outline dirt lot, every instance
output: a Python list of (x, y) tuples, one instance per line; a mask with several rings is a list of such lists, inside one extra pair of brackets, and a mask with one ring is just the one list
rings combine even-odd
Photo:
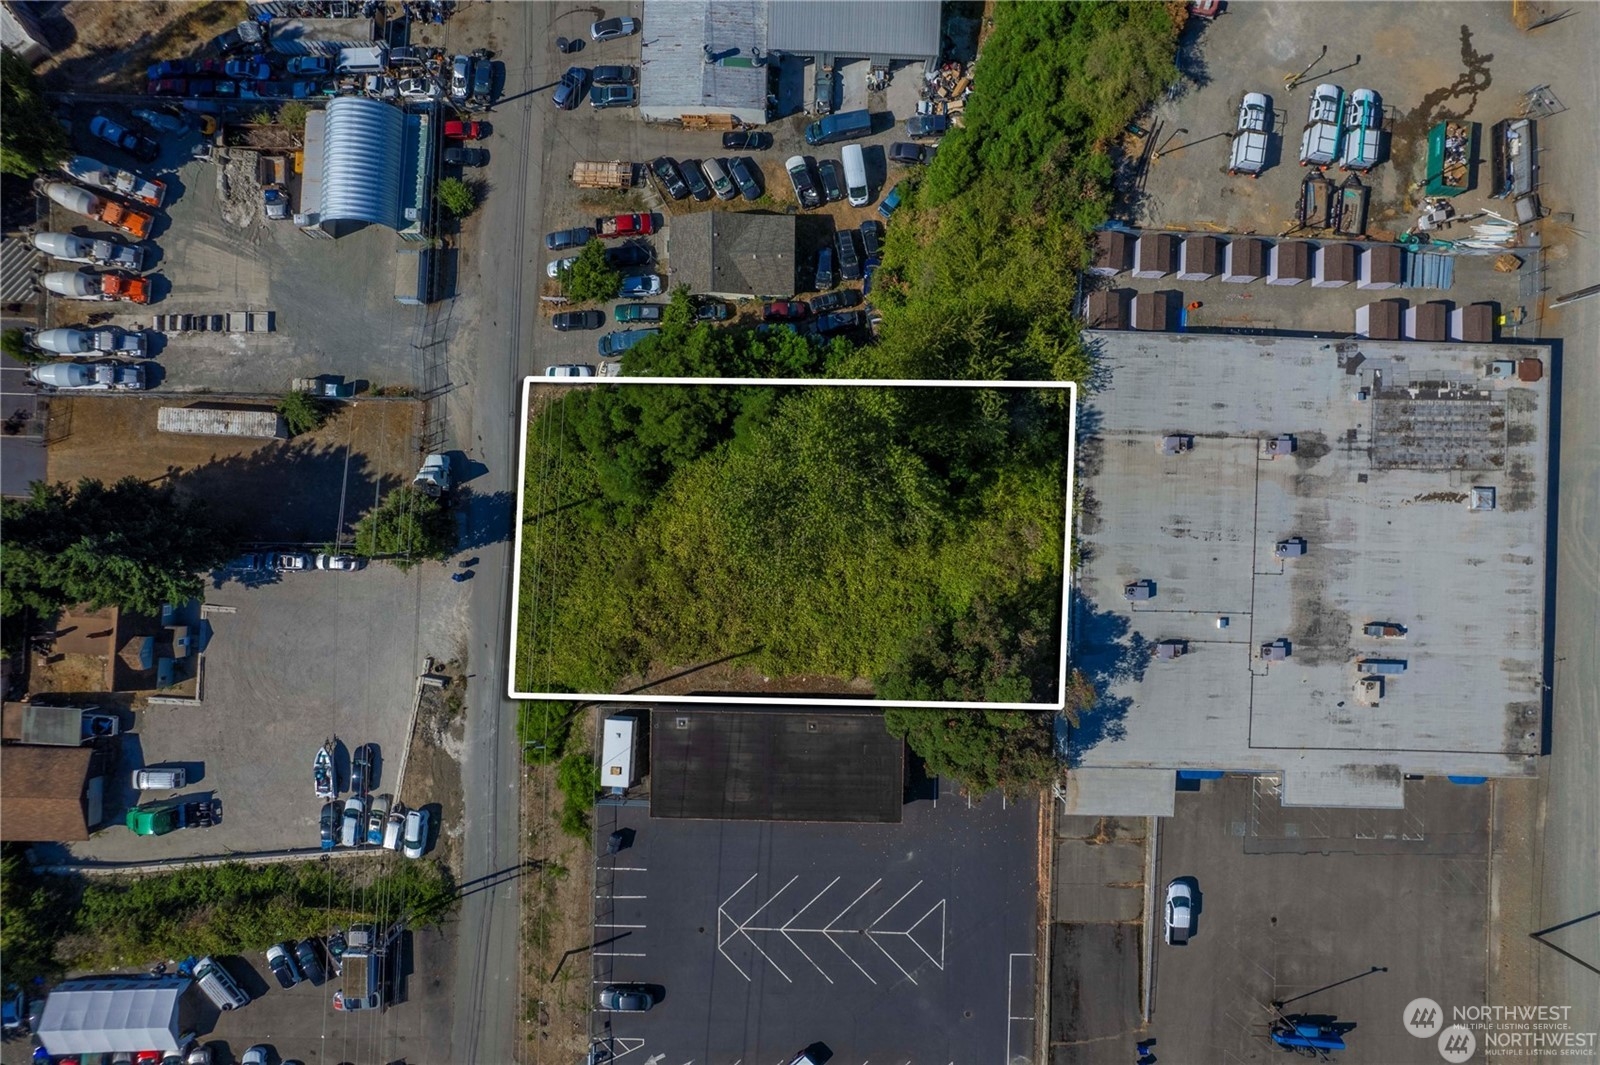
[(247, 16), (246, 5), (240, 0), (201, 3), (142, 0), (138, 3), (117, 3), (71, 0), (42, 25), (57, 50), (38, 70), (50, 88), (103, 92), (142, 87), (145, 68), (156, 59), (186, 56)]
[(445, 688), (424, 686), (405, 762), (403, 781), (398, 789), (400, 801), (408, 808), (431, 808), (434, 838), (431, 854), (444, 862), (459, 879), (462, 867), (460, 832), (462, 805), (460, 765), (467, 681), (461, 661), (435, 667), (433, 673), (450, 678)]
[(410, 400), (360, 400), (347, 404), (318, 431), (288, 440), (253, 440), (157, 433), (157, 410), (171, 399), (60, 397), (51, 400), (46, 475), (51, 482), (74, 482), (85, 476), (110, 481), (131, 475), (150, 482), (170, 481), (183, 493), (205, 499), (217, 510), (236, 517), (248, 537), (265, 542), (323, 543), (337, 540), (381, 493), (401, 484), (415, 471), (421, 406)]
[[(562, 834), (559, 823), (562, 795), (556, 785), (556, 766), (527, 766), (522, 789), (522, 821), (525, 831), (523, 861), (532, 865), (524, 879), (522, 899), (524, 939), (521, 999), (526, 1003), (527, 1061), (535, 1065), (566, 1065), (582, 1059), (588, 1048), (588, 1016), (592, 1000), (592, 963), (589, 953), (593, 905), (594, 857), (591, 841)], [(595, 714), (590, 710), (573, 725), (572, 742), (595, 734)]]

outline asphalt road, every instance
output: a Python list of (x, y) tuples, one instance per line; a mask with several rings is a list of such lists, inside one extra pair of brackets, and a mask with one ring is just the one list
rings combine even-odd
[[(1600, 418), (1600, 297), (1546, 313), (1538, 333), (1562, 339), (1562, 408), (1555, 541), (1557, 571), (1550, 757), (1544, 761), (1538, 827), (1540, 901), (1536, 930), (1553, 929), (1544, 939), (1570, 956), (1542, 947), (1536, 954), (1539, 1004), (1571, 1007), (1570, 1029), (1582, 1033), (1600, 1032), (1600, 822), (1600, 670)], [(1549, 264), (1547, 300), (1600, 282), (1600, 248), (1593, 234), (1600, 217), (1600, 190), (1594, 179), (1593, 161), (1600, 146), (1594, 116), (1600, 107), (1600, 68), (1582, 48), (1576, 26), (1569, 37), (1561, 28), (1580, 18), (1589, 23), (1583, 34), (1591, 34), (1599, 11), (1589, 6), (1573, 18), (1534, 32), (1562, 36), (1544, 43), (1553, 63), (1540, 69), (1569, 110), (1542, 121), (1542, 194), (1550, 210), (1573, 214), (1570, 233), (1553, 217), (1545, 226), (1555, 231)]]
[(532, 3), (492, 6), (492, 38), (507, 67), (501, 103), (494, 112), (497, 148), (488, 176), (493, 185), (478, 221), (480, 277), (469, 282), (481, 290), (478, 334), (471, 363), (457, 367), (466, 386), (447, 397), (452, 445), (487, 468), (474, 482), (472, 525), (488, 520), (507, 522), (506, 538), (476, 551), (481, 559), (468, 608), (470, 686), (462, 772), (465, 812), (462, 880), (468, 889), (459, 908), (455, 1006), (451, 1035), (453, 1062), (510, 1063), (521, 1059), (516, 1020), (522, 1014), (518, 879), (505, 873), (520, 864), (518, 800), (520, 778), (515, 705), (506, 698), (506, 653), (514, 561), (507, 509), (492, 514), (494, 493), (515, 493), (518, 466), (515, 453), (520, 379), (533, 371), (538, 272), (524, 269), (539, 254), (528, 233), (542, 232), (543, 150), (551, 111), (544, 94), (529, 91), (550, 82), (555, 56), (548, 27), (556, 9)]

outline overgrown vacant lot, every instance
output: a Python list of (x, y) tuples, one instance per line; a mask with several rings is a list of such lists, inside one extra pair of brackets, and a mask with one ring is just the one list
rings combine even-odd
[[(523, 691), (608, 691), (727, 658), (769, 674), (869, 680), (894, 698), (1023, 701), (1052, 698), (1059, 642), (1065, 496), (1066, 394), (1033, 389), (815, 388), (721, 388), (633, 386), (570, 391), (537, 414), (529, 432), (518, 672)], [(710, 328), (669, 327), (659, 344), (674, 345)]]

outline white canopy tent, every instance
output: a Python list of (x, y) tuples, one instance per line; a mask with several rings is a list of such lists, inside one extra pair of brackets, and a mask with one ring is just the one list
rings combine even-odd
[(181, 1051), (183, 999), (192, 982), (181, 976), (158, 977), (104, 977), (66, 981), (50, 992), (36, 1033), (49, 1054), (56, 1056), (154, 1049), (168, 1054)]

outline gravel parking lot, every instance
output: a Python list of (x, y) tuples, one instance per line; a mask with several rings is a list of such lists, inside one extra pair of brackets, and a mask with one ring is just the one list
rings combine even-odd
[[(1229, 2), (1223, 16), (1209, 23), (1191, 19), (1179, 65), (1189, 76), (1180, 95), (1159, 105), (1142, 125), (1151, 128), (1157, 155), (1134, 198), (1136, 224), (1149, 227), (1274, 235), (1291, 227), (1304, 170), (1298, 164), (1299, 134), (1306, 121), (1310, 92), (1320, 82), (1377, 90), (1388, 118), (1383, 161), (1361, 180), (1373, 188), (1368, 222), (1373, 239), (1390, 239), (1412, 225), (1426, 169), (1428, 128), (1444, 117), (1467, 117), (1482, 124), (1476, 189), (1454, 199), (1458, 213), (1468, 214), (1489, 206), (1509, 215), (1511, 202), (1489, 200), (1488, 131), (1495, 122), (1517, 115), (1523, 93), (1549, 76), (1538, 68), (1539, 39), (1515, 29), (1509, 6), (1396, 3), (1384, 5), (1381, 18), (1363, 18), (1343, 4)], [(1268, 94), (1274, 111), (1266, 171), (1257, 179), (1226, 175), (1231, 139), (1242, 94), (1253, 91)], [(1310, 63), (1306, 81), (1286, 90), (1285, 78), (1300, 74)], [(1345, 178), (1336, 166), (1328, 171), (1337, 183)]]
[[(86, 305), (59, 299), (48, 301), (46, 326), (80, 324), (89, 310), (110, 311), (112, 323), (128, 328), (150, 328), (155, 314), (272, 311), (275, 331), (249, 334), (169, 333), (152, 341), (162, 390), (261, 393), (285, 392), (293, 377), (332, 373), (372, 386), (418, 389), (439, 384), (428, 379), (427, 355), (445, 324), (426, 308), (401, 306), (393, 300), (397, 235), (382, 226), (370, 226), (335, 240), (309, 239), (288, 221), (268, 222), (262, 215), (253, 179), (233, 192), (231, 213), (249, 224), (240, 226), (226, 220), (223, 184), (250, 170), (248, 157), (224, 177), (223, 167), (191, 158), (199, 132), (161, 138), (162, 154), (154, 164), (140, 164), (87, 133), (87, 119), (99, 113), (129, 122), (125, 107), (99, 103), (76, 108), (75, 149), (109, 164), (128, 167), (167, 183), (167, 204), (157, 212), (147, 263), (154, 294), (152, 304)], [(50, 226), (58, 231), (90, 233), (96, 223), (52, 206)]]
[[(811, 149), (803, 140), (804, 127), (814, 116), (793, 113), (762, 128), (775, 139), (770, 150), (744, 153), (762, 170), (757, 179), (766, 193), (759, 201), (670, 201), (652, 182), (630, 194), (576, 189), (569, 179), (575, 161), (623, 159), (643, 164), (665, 154), (677, 160), (725, 158), (720, 132), (688, 131), (676, 126), (644, 123), (633, 109), (596, 110), (583, 105), (573, 112), (556, 113), (550, 121), (559, 131), (547, 141), (542, 165), (546, 178), (543, 208), (546, 230), (588, 224), (598, 215), (648, 209), (662, 214), (663, 230), (649, 239), (659, 256), (665, 255), (672, 218), (680, 213), (708, 209), (776, 211), (794, 210), (794, 195), (782, 163), (792, 154), (803, 154), (813, 161), (839, 158), (839, 144)], [(802, 282), (807, 284), (819, 239), (815, 231), (856, 226), (876, 214), (877, 203), (904, 174), (906, 168), (886, 163), (887, 146), (905, 138), (905, 120), (914, 114), (921, 80), (920, 66), (897, 68), (885, 92), (866, 92), (866, 62), (843, 64), (837, 77), (841, 92), (838, 109), (866, 108), (874, 112), (876, 134), (859, 141), (863, 146), (872, 198), (867, 206), (853, 209), (845, 200), (802, 215), (800, 250)], [(539, 311), (538, 367), (567, 363), (596, 363), (596, 339), (614, 326), (609, 304), (605, 330), (558, 333), (548, 325), (550, 316), (569, 307), (546, 300)], [(574, 65), (641, 64), (640, 40), (649, 38), (648, 29), (641, 35), (589, 47), (569, 60)], [(582, 37), (594, 13), (584, 8), (560, 17), (555, 32)], [(538, 248), (530, 253), (540, 264), (572, 252), (545, 252), (542, 232), (529, 235)], [(673, 285), (670, 260), (636, 272), (662, 272)], [(812, 69), (807, 65), (804, 78), (795, 79), (809, 90)], [(544, 290), (547, 296), (559, 296), (559, 287), (549, 283)], [(739, 310), (760, 312), (754, 302)], [(546, 98), (550, 89), (535, 90)], [(549, 107), (543, 98), (535, 105)]]
[[(208, 594), (204, 703), (198, 706), (147, 706), (123, 739), (121, 768), (108, 802), (109, 828), (70, 848), (72, 860), (123, 862), (319, 847), (319, 804), (312, 792), (311, 763), (317, 749), (329, 735), (341, 740), (346, 783), (349, 753), (358, 743), (377, 743), (381, 757), (373, 793), (395, 791), (395, 773), (406, 738), (417, 676), (427, 655), (450, 656), (455, 648), (454, 620), (464, 604), (464, 586), (451, 583), (443, 566), (422, 566), (408, 574), (376, 564), (354, 574), (316, 571), (284, 574), (280, 582), (247, 588), (231, 581)], [(137, 800), (128, 775), (133, 768), (155, 764), (187, 766), (191, 779), (183, 794), (220, 798), (224, 814), (220, 826), (140, 838), (118, 826), (124, 810)], [(401, 629), (375, 620), (408, 618)]]

